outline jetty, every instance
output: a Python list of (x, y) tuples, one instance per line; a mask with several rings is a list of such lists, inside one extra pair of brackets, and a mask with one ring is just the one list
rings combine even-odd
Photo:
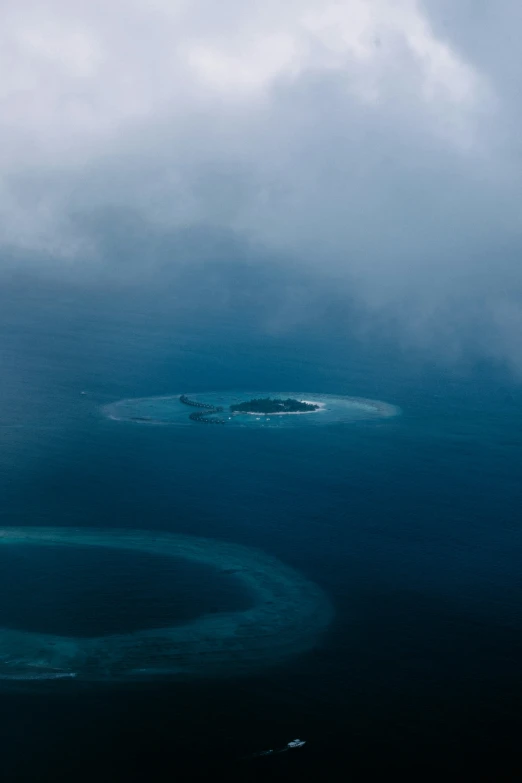
[(227, 422), (222, 418), (216, 418), (214, 415), (223, 411), (223, 407), (212, 405), (192, 400), (185, 395), (181, 395), (179, 399), (182, 404), (201, 409), (190, 414), (189, 417), (190, 420), (207, 424), (224, 424)]

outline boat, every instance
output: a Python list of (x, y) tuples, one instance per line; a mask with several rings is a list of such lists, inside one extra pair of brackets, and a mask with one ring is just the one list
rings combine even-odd
[(250, 759), (252, 758), (256, 758), (270, 755), (274, 755), (286, 752), (292, 749), (301, 747), (305, 745), (306, 741), (297, 738), (287, 743), (287, 745), (278, 749), (269, 749), (264, 751), (258, 752), (246, 757)]
[(301, 740), (297, 738), (287, 743), (287, 748), (290, 749), (301, 747), (307, 742), (303, 740)]

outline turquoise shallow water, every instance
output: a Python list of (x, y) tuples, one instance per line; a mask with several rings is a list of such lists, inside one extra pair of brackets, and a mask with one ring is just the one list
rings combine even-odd
[(160, 679), (237, 676), (305, 651), (314, 645), (320, 632), (325, 630), (332, 617), (332, 609), (326, 597), (318, 587), (273, 558), (253, 549), (200, 538), (137, 531), (18, 527), (0, 529), (0, 546), (77, 546), (105, 548), (185, 559), (196, 564), (211, 566), (225, 574), (234, 574), (239, 586), (251, 595), (251, 606), (236, 612), (206, 613), (186, 624), (136, 630), (126, 634), (111, 633), (96, 637), (82, 637), (0, 628), (0, 681), (18, 681), (70, 677), (80, 680), (117, 682), (148, 678)]
[[(270, 428), (288, 428), (350, 424), (360, 421), (394, 417), (400, 413), (400, 408), (384, 401), (310, 392), (266, 391), (251, 391), (235, 390), (225, 392), (188, 393), (186, 396), (191, 400), (224, 409), (216, 417), (225, 422), (227, 427)], [(179, 393), (165, 396), (124, 399), (104, 406), (102, 410), (105, 415), (113, 420), (144, 424), (194, 425), (203, 423), (190, 421), (189, 416), (195, 409), (181, 401)], [(229, 406), (245, 401), (267, 397), (281, 399), (289, 398), (307, 401), (318, 405), (320, 409), (307, 413), (269, 414), (264, 415), (232, 413)]]

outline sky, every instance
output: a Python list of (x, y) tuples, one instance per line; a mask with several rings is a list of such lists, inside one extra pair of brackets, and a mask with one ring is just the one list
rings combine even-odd
[[(370, 324), (392, 323), (398, 342), (428, 351), (437, 349), (454, 362), (467, 350), (505, 364), (522, 376), (522, 275), (519, 261), (522, 248), (519, 84), (522, 59), (516, 36), (522, 21), (522, 8), (516, 0), (460, 0), (285, 0), (189, 0), (24, 0), (4, 3), (0, 11), (0, 266), (9, 275), (16, 269), (41, 270), (82, 280), (92, 275), (113, 281), (151, 279), (196, 262), (198, 254), (177, 239), (201, 233), (207, 259), (223, 255), (223, 242), (253, 272), (266, 263), (292, 274), (296, 285), (286, 284), (288, 324), (306, 323), (309, 301), (298, 294), (302, 280), (318, 279), (347, 302), (357, 298)], [(168, 261), (156, 251), (169, 246)], [(275, 317), (284, 328), (284, 310)]]

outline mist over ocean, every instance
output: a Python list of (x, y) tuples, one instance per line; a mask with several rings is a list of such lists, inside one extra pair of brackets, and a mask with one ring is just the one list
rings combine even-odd
[[(380, 342), (341, 341), (328, 321), (274, 336), (255, 328), (241, 308), (219, 320), (210, 312), (188, 320), (137, 301), (42, 285), (36, 290), (12, 287), (3, 307), (0, 480), (3, 524), (144, 529), (203, 536), (261, 549), (302, 573), (327, 593), (336, 616), (316, 649), (240, 679), (77, 687), (74, 682), (20, 683), (2, 687), (1, 764), (4, 780), (169, 780), (220, 771), (231, 778), (270, 777), (333, 779), (340, 769), (345, 779), (365, 780), (396, 772), (414, 778), (440, 768), (464, 775), (478, 764), (502, 777), (517, 769), (522, 691), (520, 472), (522, 391), (497, 366), (470, 363), (465, 371), (419, 361)], [(14, 552), (0, 551), (0, 626), (77, 635), (146, 628), (167, 621), (184, 622), (205, 612), (242, 608), (248, 597), (208, 570), (133, 554), (20, 548)], [(204, 426), (158, 427), (111, 421), (101, 415), (101, 406), (122, 397), (233, 389), (286, 389), (376, 398), (401, 407), (401, 417), (352, 425), (255, 431)], [(271, 758), (247, 759), (250, 754), (285, 744), (296, 736), (308, 740), (304, 748)]]

